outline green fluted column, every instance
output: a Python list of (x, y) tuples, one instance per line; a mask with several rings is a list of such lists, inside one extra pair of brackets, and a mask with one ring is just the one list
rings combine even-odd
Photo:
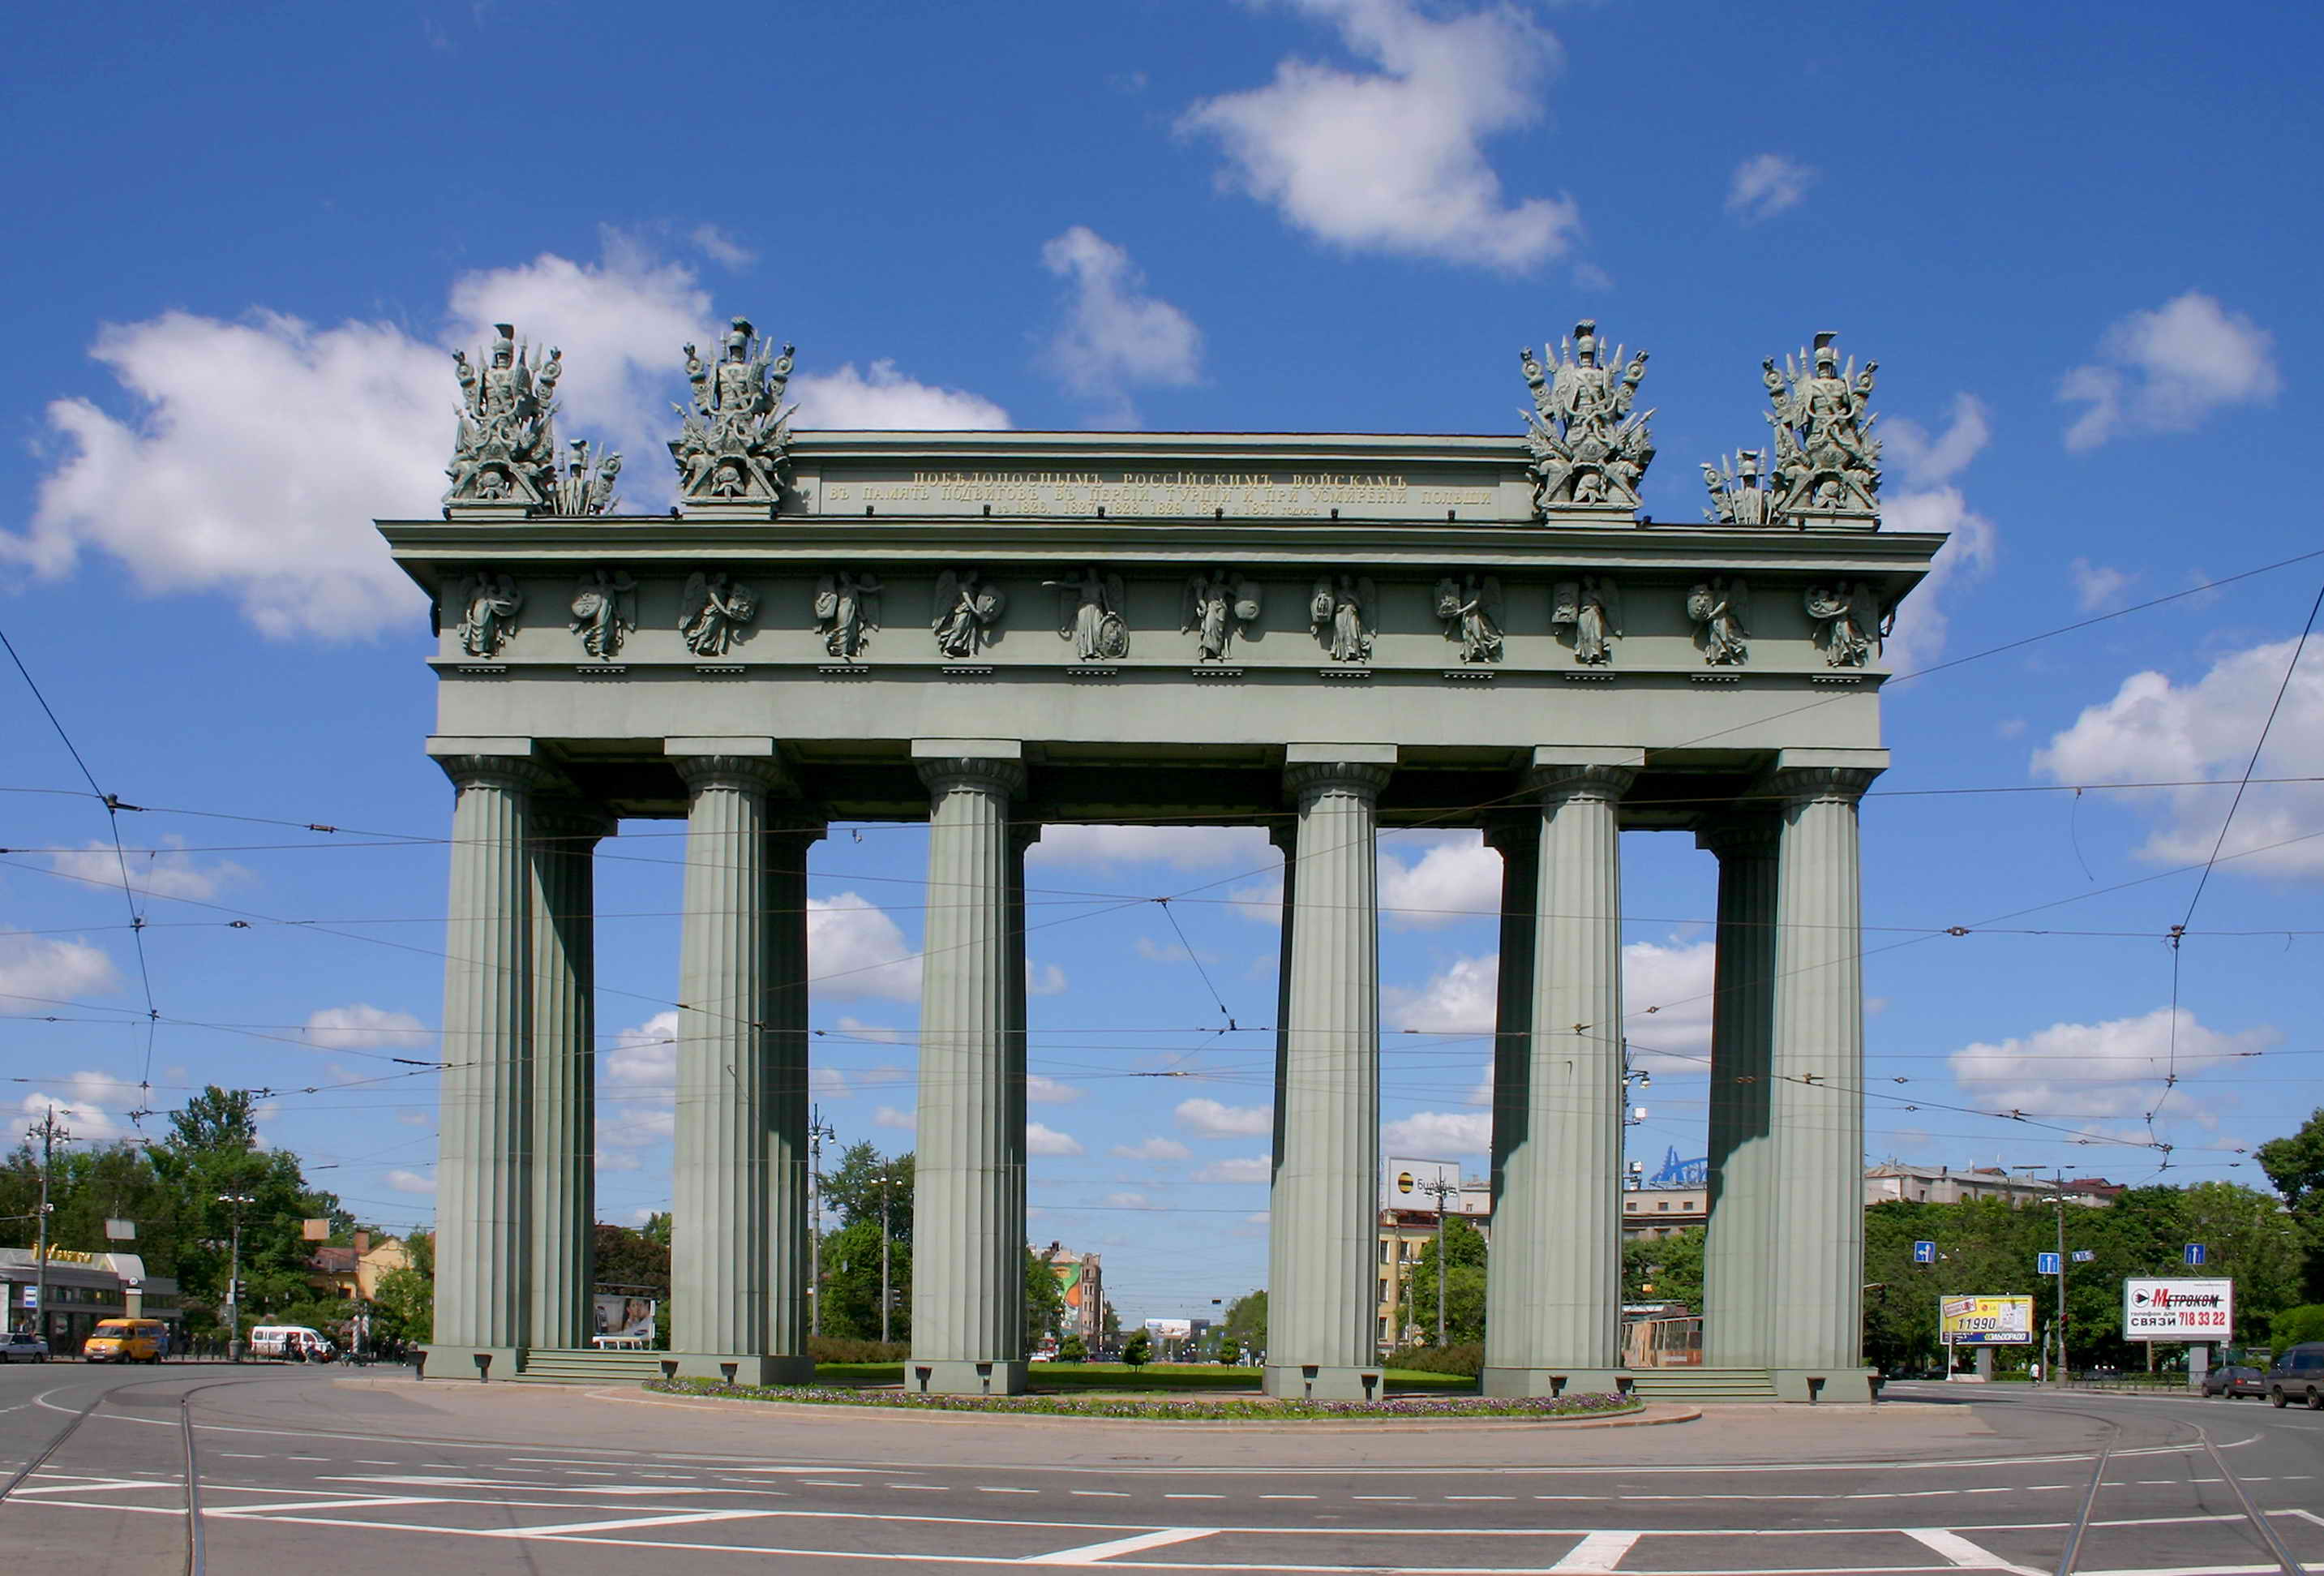
[(1384, 760), (1329, 758), (1335, 746), (1296, 748), (1285, 777), (1297, 804), (1296, 881), (1286, 880), (1288, 991), (1277, 1079), (1268, 1295), (1269, 1331), (1265, 1382), (1270, 1395), (1342, 1399), (1367, 1399), (1379, 1386), (1377, 1251), (1379, 1158), (1377, 802), (1392, 772)]
[(1526, 1053), (1499, 1058), (1496, 1068), (1495, 1117), (1523, 1112), (1521, 1133), (1495, 1145), (1499, 1186), (1493, 1228), (1483, 1390), (1490, 1395), (1522, 1395), (1615, 1388), (1619, 1355), (1620, 1254), (1618, 1181), (1623, 1089), (1619, 848), (1616, 807), (1636, 774), (1630, 765), (1546, 761), (1540, 751), (1531, 781), (1541, 799)]
[(704, 755), (677, 758), (690, 795), (682, 922), (675, 1150), (671, 1344), (683, 1373), (717, 1377), (733, 1363), (739, 1377), (759, 1383), (770, 1347), (770, 1126), (764, 1032), (769, 791), (784, 782), (779, 765), (766, 756)]
[(916, 1158), (911, 1347), (906, 1387), (932, 1393), (1007, 1394), (1023, 1390), (1027, 1369), (1022, 1349), (1024, 1091), (1021, 1058), (1023, 999), (1021, 922), (1011, 937), (1012, 889), (1021, 892), (1021, 848), (1010, 835), (1010, 802), (1026, 786), (1025, 770), (1016, 758), (923, 754), (916, 764), (930, 792), (929, 899), (924, 941)]
[(527, 757), (450, 755), (438, 760), (456, 787), (446, 940), (447, 957), (440, 1105), (436, 1288), (431, 1362), (441, 1377), (472, 1377), (474, 1355), (490, 1355), (494, 1377), (512, 1377), (527, 1336), (534, 1132), (532, 1057), (530, 792), (547, 774)]
[(1772, 1297), (1768, 1364), (1786, 1398), (1862, 1401), (1869, 1397), (1860, 1376), (1863, 1219), (1863, 1024), (1858, 801), (1877, 774), (1877, 767), (1782, 765), (1769, 781), (1784, 803), (1778, 857), (1771, 1107), (1778, 1210), (1768, 1269)]
[(593, 1330), (595, 1062), (593, 848), (614, 830), (612, 818), (584, 804), (551, 801), (536, 803), (531, 819), (531, 1028), (534, 1120), (530, 1345), (560, 1349), (586, 1348)]
[(781, 1362), (785, 1377), (806, 1383), (813, 1375), (807, 1347), (810, 1258), (807, 1236), (810, 1038), (807, 898), (808, 850), (825, 834), (823, 822), (776, 817), (766, 840), (761, 936), (766, 950), (761, 969), (764, 1061), (763, 1099), (768, 1145), (767, 1233), (769, 1259), (767, 1354)]
[[(1530, 1034), (1538, 894), (1540, 824), (1537, 815), (1494, 819), (1486, 829), (1485, 840), (1503, 856), (1503, 875), (1499, 926), (1496, 1019), (1490, 1080), (1491, 1094), (1490, 1176), (1492, 1208), (1488, 1267), (1489, 1330), (1490, 1327), (1490, 1286), (1498, 1266), (1510, 1155), (1518, 1154), (1520, 1176), (1529, 1153), (1531, 1110), (1529, 1097)], [(1522, 1262), (1524, 1251), (1517, 1249), (1512, 1262)]]
[(1774, 1168), (1775, 1142), (1770, 1129), (1772, 1022), (1775, 959), (1778, 819), (1773, 814), (1729, 818), (1698, 833), (1698, 843), (1720, 860), (1709, 1100), (1708, 1193), (1703, 1333), (1704, 1363), (1712, 1367), (1761, 1367), (1769, 1363), (1770, 1255), (1779, 1194)]

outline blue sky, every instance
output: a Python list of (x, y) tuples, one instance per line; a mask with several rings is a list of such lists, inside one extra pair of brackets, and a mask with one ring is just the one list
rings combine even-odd
[[(2226, 26), (2177, 5), (1867, 9), (1838, 26), (1701, 5), (1483, 6), (1383, 0), (1009, 6), (515, 6), (51, 8), (17, 17), (5, 70), (14, 219), (0, 321), (14, 367), (0, 411), (0, 619), (103, 787), (147, 810), (120, 817), (143, 932), (133, 937), (104, 815), (21, 680), (5, 674), (0, 905), (0, 1050), (14, 1117), (60, 1100), (100, 1137), (208, 1080), (269, 1089), (267, 1127), (365, 1214), (401, 1226), (430, 1212), (434, 1083), (391, 1060), (435, 1054), (448, 789), (418, 748), (432, 710), (425, 616), (368, 522), (433, 509), (454, 392), (444, 353), (503, 316), (567, 351), (567, 426), (650, 455), (680, 384), (677, 346), (738, 311), (797, 344), (808, 424), (1514, 432), (1524, 395), (1513, 353), (1589, 316), (1653, 357), (1651, 514), (1693, 518), (1700, 462), (1761, 433), (1758, 363), (1828, 328), (1881, 366), (1889, 524), (1955, 533), (1888, 653), (1904, 673), (2169, 596), (2169, 602), (1891, 686), (1886, 713), (1896, 765), (1865, 807), (1873, 1157), (2049, 1164), (2127, 1180), (2166, 1178), (2261, 1180), (2243, 1153), (2317, 1104), (2314, 965), (2324, 802), (2315, 783), (2261, 783), (2246, 793), (2179, 961), (2178, 1084), (2154, 1117), (2172, 1036), (2171, 949), (2233, 789), (2117, 787), (2240, 775), (2324, 575), (2324, 558), (2214, 584), (2314, 551), (2318, 21), (2286, 6)], [(1195, 1313), (1259, 1282), (1275, 938), (1273, 854), (1257, 832), (1053, 832), (1035, 858), (1035, 1238), (1102, 1251), (1124, 1316)], [(1462, 837), (1382, 839), (1389, 1149), (1481, 1163), (1496, 861)], [(838, 828), (813, 856), (820, 1099), (842, 1139), (908, 1145), (923, 834), (915, 827)], [(678, 829), (636, 822), (600, 858), (604, 1219), (666, 1205)], [(1701, 1154), (1713, 867), (1677, 836), (1626, 839), (1632, 1040), (1656, 1070), (1637, 1154)], [(2294, 671), (2256, 776), (2324, 776), (2324, 655)], [(665, 504), (659, 468), (632, 461), (632, 504)], [(1091, 892), (1182, 902), (1131, 904), (1092, 917)]]

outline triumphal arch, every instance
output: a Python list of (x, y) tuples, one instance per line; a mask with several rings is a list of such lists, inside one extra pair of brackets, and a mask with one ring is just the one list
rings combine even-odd
[(428, 746), (454, 783), (434, 1340), (441, 1371), (510, 1373), (588, 1344), (593, 1152), (592, 848), (624, 817), (686, 821), (669, 1372), (773, 1382), (807, 1376), (807, 850), (831, 819), (925, 820), (931, 828), (920, 1030), (910, 1388), (996, 1394), (1021, 1389), (1026, 1162), (1025, 853), (1047, 821), (1248, 822), (1268, 828), (1286, 860), (1272, 1173), (1268, 1389), (1358, 1399), (1377, 1392), (1379, 1057), (1376, 832), (1382, 826), (1480, 827), (1503, 856), (1486, 1390), (1520, 1395), (1618, 1386), (1624, 1072), (1619, 830), (1688, 831), (1719, 860), (1706, 1364), (1747, 1393), (1860, 1400), (1862, 1068), (1858, 800), (1881, 769), (1882, 638), (1943, 539), (1881, 530), (1872, 365), (1843, 364), (1831, 337), (1764, 368), (1766, 437), (1704, 467), (1701, 520), (1648, 518), (1637, 490), (1653, 456), (1644, 357), (1608, 348), (1591, 321), (1520, 365), (1531, 396), (1512, 435), (794, 431), (783, 394), (793, 359), (740, 319), (707, 355), (687, 346), (674, 509), (623, 512), (618, 455), (556, 438), (560, 354), (500, 337), (456, 371), (460, 409), (442, 519), (382, 523), (397, 559), (434, 599), (439, 719)]

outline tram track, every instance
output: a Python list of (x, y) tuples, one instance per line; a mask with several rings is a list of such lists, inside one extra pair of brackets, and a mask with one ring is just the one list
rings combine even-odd
[[(2096, 1449), (2090, 1478), (2074, 1518), (2069, 1525), (2052, 1576), (2078, 1576), (2083, 1550), (2110, 1468), (2119, 1460), (2116, 1447), (2125, 1432), (2119, 1420), (2067, 1408), (2054, 1409), (2104, 1423), (2108, 1434)], [(2202, 1424), (2175, 1423), (2191, 1433), (2195, 1442), (2282, 1576), (2307, 1576), (2308, 1569), (2292, 1553), (2257, 1506)]]

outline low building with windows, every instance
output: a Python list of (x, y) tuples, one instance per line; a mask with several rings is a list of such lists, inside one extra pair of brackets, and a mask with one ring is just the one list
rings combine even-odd
[[(1997, 1167), (1975, 1167), (1959, 1170), (1941, 1165), (1910, 1164), (1892, 1160), (1868, 1168), (1865, 1174), (1865, 1204), (1895, 1201), (1954, 1204), (1978, 1199), (2000, 1199), (2018, 1207), (2052, 1202), (2061, 1194), (2058, 1182)], [(2112, 1203), (2126, 1188), (2101, 1178), (2068, 1179), (2063, 1185), (2063, 1201), (2080, 1207), (2102, 1207)]]
[[(178, 1284), (173, 1278), (147, 1275), (141, 1256), (130, 1253), (90, 1252), (51, 1247), (44, 1278), (34, 1249), (0, 1248), (0, 1296), (4, 1296), (9, 1329), (33, 1329), (47, 1338), (53, 1356), (75, 1357), (97, 1322), (107, 1318), (139, 1317), (161, 1320), (170, 1327), (172, 1350), (182, 1340), (182, 1306)], [(40, 1306), (39, 1289), (45, 1277), (46, 1307)]]
[(374, 1240), (369, 1231), (355, 1230), (350, 1245), (318, 1245), (309, 1262), (309, 1284), (320, 1294), (352, 1301), (375, 1299), (379, 1280), (392, 1270), (410, 1267), (410, 1256), (402, 1239), (390, 1236)]
[(1057, 1332), (1060, 1339), (1079, 1336), (1088, 1350), (1095, 1351), (1104, 1345), (1104, 1300), (1102, 1256), (1095, 1253), (1074, 1253), (1053, 1240), (1044, 1256), (1060, 1284), (1064, 1304)]

